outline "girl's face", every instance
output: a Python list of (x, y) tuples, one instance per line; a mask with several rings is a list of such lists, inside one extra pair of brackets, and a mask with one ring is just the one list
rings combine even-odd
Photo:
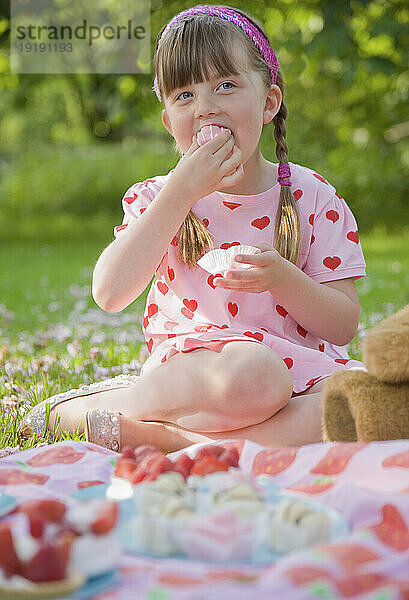
[(245, 164), (258, 148), (263, 125), (270, 122), (279, 110), (282, 98), (281, 89), (274, 84), (270, 90), (266, 89), (258, 72), (240, 70), (240, 75), (222, 76), (215, 76), (208, 80), (198, 83), (193, 83), (182, 88), (173, 90), (169, 96), (164, 99), (164, 108), (162, 112), (162, 121), (165, 127), (174, 138), (181, 153), (186, 153), (192, 143), (192, 136), (200, 130), (205, 124), (217, 124), (230, 129), (234, 137), (235, 145), (239, 147)]

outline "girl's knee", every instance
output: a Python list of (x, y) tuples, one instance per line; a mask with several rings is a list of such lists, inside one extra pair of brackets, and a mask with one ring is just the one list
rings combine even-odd
[(292, 394), (293, 388), (291, 375), (282, 359), (271, 349), (262, 345), (248, 343), (235, 353), (225, 354), (226, 361), (221, 361), (219, 366), (221, 370), (220, 378), (223, 383), (223, 402), (225, 410), (236, 418), (250, 421), (259, 422), (268, 419), (287, 404)]

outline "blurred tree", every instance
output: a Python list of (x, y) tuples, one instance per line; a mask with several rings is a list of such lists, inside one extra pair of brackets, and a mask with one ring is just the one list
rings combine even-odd
[[(287, 126), (290, 160), (314, 168), (330, 179), (358, 215), (361, 228), (382, 222), (392, 225), (408, 213), (405, 179), (409, 165), (407, 101), (409, 74), (407, 63), (409, 10), (406, 3), (399, 0), (346, 0), (342, 2), (327, 0), (266, 0), (248, 1), (238, 0), (235, 4), (263, 23), (276, 53), (286, 82), (286, 103), (289, 109)], [(170, 140), (160, 121), (161, 106), (151, 89), (153, 81), (153, 52), (158, 31), (179, 11), (199, 3), (195, 2), (151, 0), (151, 27), (152, 73), (133, 75), (62, 74), (58, 75), (19, 75), (10, 73), (8, 52), (9, 24), (8, 2), (0, 0), (0, 155), (17, 155), (35, 146), (50, 144), (78, 146), (106, 142), (126, 141), (128, 150), (132, 151), (132, 140), (143, 139), (145, 135), (156, 135), (169, 143), (169, 157), (175, 159)], [(262, 133), (262, 151), (269, 160), (276, 160), (271, 124)]]

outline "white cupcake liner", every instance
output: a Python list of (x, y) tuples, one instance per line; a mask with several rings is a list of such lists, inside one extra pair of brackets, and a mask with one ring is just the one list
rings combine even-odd
[(207, 253), (198, 260), (197, 263), (203, 269), (212, 274), (220, 273), (224, 275), (225, 272), (230, 269), (249, 269), (252, 265), (243, 263), (239, 263), (234, 260), (235, 256), (242, 254), (257, 254), (261, 252), (261, 250), (253, 246), (247, 245), (235, 245), (237, 246), (232, 246), (225, 250), (220, 248), (212, 250)]

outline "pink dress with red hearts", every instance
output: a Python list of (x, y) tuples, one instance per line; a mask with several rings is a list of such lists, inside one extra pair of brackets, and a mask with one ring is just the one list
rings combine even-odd
[[(337, 346), (312, 335), (296, 322), (283, 306), (276, 302), (270, 292), (250, 293), (222, 289), (213, 285), (214, 276), (197, 266), (192, 270), (178, 258), (177, 240), (175, 236), (157, 268), (147, 299), (143, 327), (149, 354), (139, 373), (144, 375), (159, 367), (175, 354), (205, 347), (219, 353), (225, 343), (235, 340), (249, 341), (268, 345), (283, 359), (292, 376), (294, 394), (301, 393), (319, 380), (345, 368), (364, 368), (363, 363), (348, 357), (347, 346)], [(297, 266), (317, 282), (327, 282), (347, 278), (359, 278), (365, 276), (365, 263), (354, 216), (344, 200), (324, 178), (309, 168), (291, 163), (291, 189), (295, 196), (301, 224), (301, 250)], [(240, 244), (256, 245), (263, 241), (273, 245), (275, 217), (280, 196), (280, 186), (277, 182), (271, 189), (256, 195), (237, 195), (221, 192), (215, 192), (197, 201), (192, 209), (203, 221), (214, 238), (214, 248), (224, 248)], [(115, 237), (122, 235), (129, 222), (140, 217), (172, 175), (171, 171), (166, 175), (157, 176), (135, 184), (129, 188), (122, 200), (124, 215), (122, 224), (113, 228)]]

